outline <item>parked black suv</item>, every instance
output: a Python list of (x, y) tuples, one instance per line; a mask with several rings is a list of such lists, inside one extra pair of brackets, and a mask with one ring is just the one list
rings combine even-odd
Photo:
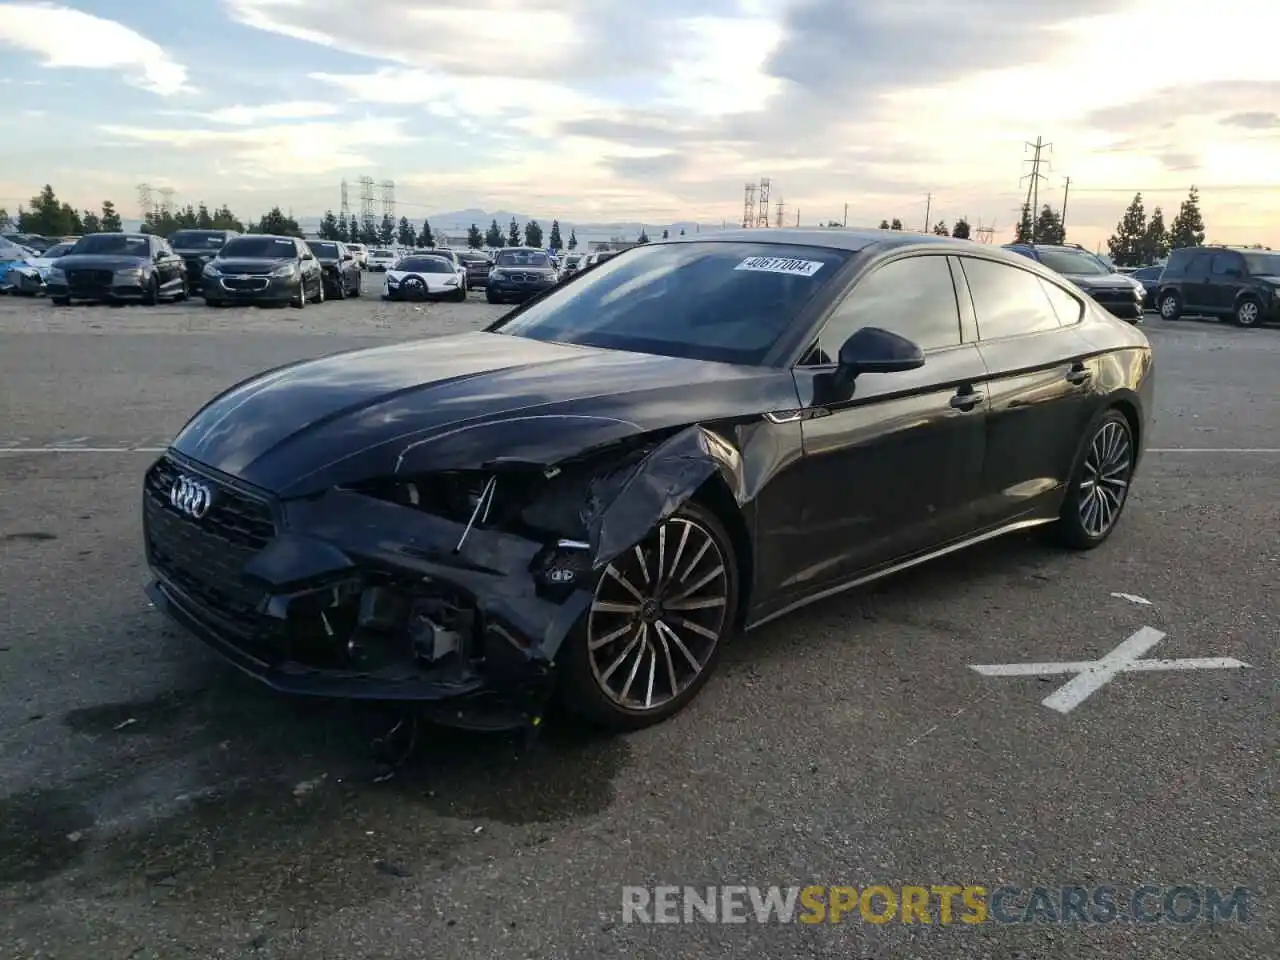
[(1175, 249), (1171, 252), (1158, 284), (1157, 306), (1163, 320), (1176, 320), (1186, 313), (1232, 319), (1238, 326), (1253, 328), (1268, 322), (1280, 322), (1280, 253), (1264, 250), (1214, 246)]
[(1133, 322), (1141, 322), (1144, 310), (1145, 289), (1140, 283), (1114, 271), (1098, 257), (1082, 247), (1074, 245), (1054, 245), (1015, 243), (1005, 245), (1005, 248), (1040, 263), (1070, 280), (1114, 315)]
[(237, 231), (227, 230), (182, 229), (175, 232), (168, 237), (168, 241), (175, 253), (182, 257), (185, 263), (187, 280), (189, 289), (194, 292), (200, 289), (205, 265), (214, 258), (227, 240), (240, 235)]

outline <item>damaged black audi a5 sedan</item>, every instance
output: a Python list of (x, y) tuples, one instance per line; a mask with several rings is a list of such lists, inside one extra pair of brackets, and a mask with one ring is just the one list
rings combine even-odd
[(1153, 386), (1152, 352), (1144, 335), (1027, 258), (964, 241), (899, 233), (754, 229), (637, 246), (507, 315), (486, 330), (343, 353), (267, 371), (227, 390), (196, 413), (144, 477), (144, 536), (155, 604), (246, 672), (282, 692), (415, 703), (444, 722), (491, 726), (536, 721), (553, 691), (586, 718), (616, 728), (637, 728), (672, 715), (697, 695), (731, 636), (820, 598), (1001, 534), (1044, 525), (1069, 547), (1086, 550), (1107, 540), (1120, 518), (1141, 452)]

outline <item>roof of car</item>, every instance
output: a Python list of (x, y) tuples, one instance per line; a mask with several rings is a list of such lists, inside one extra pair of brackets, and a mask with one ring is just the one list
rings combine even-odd
[(856, 252), (875, 246), (884, 249), (911, 244), (943, 243), (968, 244), (969, 241), (929, 234), (921, 234), (903, 231), (866, 228), (852, 229), (754, 228), (702, 233), (674, 237), (660, 243), (679, 243), (700, 241), (770, 243), (820, 247)]

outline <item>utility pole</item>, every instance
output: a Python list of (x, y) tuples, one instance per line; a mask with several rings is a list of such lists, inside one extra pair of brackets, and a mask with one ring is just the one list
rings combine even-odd
[(924, 220), (925, 220), (922, 232), (927, 233), (929, 230), (929, 222), (931, 207), (932, 194), (930, 192), (927, 196), (925, 217)]
[(847, 228), (847, 222), (848, 206), (847, 201), (844, 205), (844, 212), (842, 220), (842, 228)]
[(800, 226), (800, 212), (797, 208), (796, 217), (796, 227), (799, 228)]
[(1071, 180), (1070, 176), (1065, 176), (1064, 196), (1060, 218), (1061, 227), (1064, 238), (1065, 236), (1066, 216), (1069, 191)]

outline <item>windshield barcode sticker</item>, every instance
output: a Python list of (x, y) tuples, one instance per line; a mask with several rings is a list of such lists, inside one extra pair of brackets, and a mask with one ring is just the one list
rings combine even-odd
[(733, 269), (740, 271), (767, 272), (807, 277), (813, 277), (823, 266), (823, 262), (798, 259), (759, 256), (746, 258)]

